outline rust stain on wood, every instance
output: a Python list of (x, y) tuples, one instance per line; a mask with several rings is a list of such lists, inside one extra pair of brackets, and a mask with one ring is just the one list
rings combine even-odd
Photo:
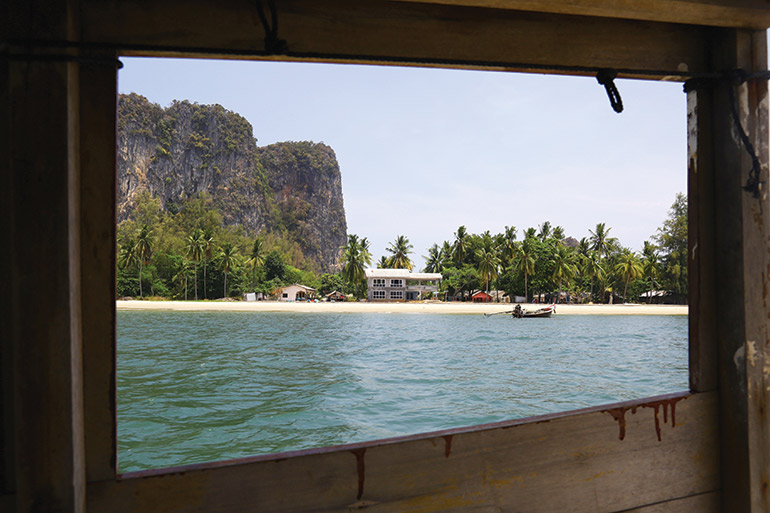
[(357, 500), (361, 499), (363, 495), (365, 479), (365, 462), (364, 458), (366, 450), (366, 448), (359, 449), (353, 450), (351, 452), (356, 458), (357, 467), (358, 485)]
[(450, 456), (453, 437), (453, 435), (445, 435), (443, 437), (445, 441), (445, 457), (447, 458)]
[(624, 440), (626, 433), (627, 424), (625, 415), (628, 410), (634, 415), (639, 407), (646, 408), (652, 408), (654, 411), (654, 416), (655, 428), (658, 441), (662, 441), (662, 437), (659, 414), (661, 407), (663, 411), (663, 423), (668, 424), (669, 408), (671, 413), (671, 424), (672, 428), (676, 427), (676, 404), (687, 397), (676, 397), (628, 407), (620, 407), (603, 411), (608, 413), (618, 422), (619, 428), (619, 439)]

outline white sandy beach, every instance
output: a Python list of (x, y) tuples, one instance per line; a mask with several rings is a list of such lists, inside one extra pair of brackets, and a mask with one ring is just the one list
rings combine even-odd
[[(160, 301), (138, 300), (118, 300), (115, 307), (119, 310), (160, 310), (183, 311), (230, 311), (275, 312), (330, 313), (399, 313), (458, 314), (468, 315), (511, 311), (511, 305), (503, 303), (452, 303), (430, 302), (390, 303), (349, 302), (325, 303), (261, 301), (257, 302), (229, 301)], [(641, 305), (637, 304), (615, 305), (557, 305), (556, 315), (688, 315), (688, 307), (676, 305)], [(535, 309), (543, 305), (531, 304), (523, 304), (523, 309)]]

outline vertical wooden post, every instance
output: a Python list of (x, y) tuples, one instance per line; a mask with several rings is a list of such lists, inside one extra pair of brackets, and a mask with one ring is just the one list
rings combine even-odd
[(84, 403), (86, 423), (85, 440), (86, 444), (87, 476), (89, 481), (111, 479), (115, 477), (117, 461), (115, 369), (115, 254), (117, 70), (117, 60), (114, 54), (107, 52), (89, 56), (104, 61), (80, 65), (80, 145), (81, 173), (80, 196), (80, 249), (84, 383), (85, 389)]
[[(770, 311), (768, 297), (770, 205), (767, 194), (768, 188), (767, 168), (768, 158), (767, 136), (768, 89), (766, 80), (753, 80), (741, 85), (724, 80), (703, 87), (690, 94), (690, 118), (695, 124), (697, 138), (690, 142), (690, 206), (691, 226), (690, 256), (694, 313), (691, 322), (691, 384), (698, 392), (718, 386), (720, 397), (720, 443), (723, 511), (742, 513), (768, 511), (768, 475), (770, 460), (770, 426), (767, 409), (770, 363), (767, 327)], [(714, 31), (713, 43), (714, 69), (718, 71), (741, 69), (749, 72), (765, 69), (767, 64), (766, 33), (726, 29)], [(744, 189), (753, 163), (742, 142), (732, 112), (736, 105), (742, 126), (750, 138), (761, 163), (763, 185), (757, 196)]]
[[(3, 393), (13, 404), (4, 404), (4, 447), (13, 447), (13, 454), (3, 458), (13, 464), (12, 481), (4, 483), (7, 491), (14, 493), (17, 512), (39, 511), (83, 512), (85, 508), (85, 485), (82, 366), (81, 362), (79, 180), (79, 65), (59, 53), (27, 44), (20, 52), (27, 56), (0, 60), (7, 83), (2, 91), (4, 137), (9, 138), (1, 162), (4, 188), (2, 230), (6, 255), (2, 262), (3, 294), (9, 302), (0, 312), (3, 335)], [(5, 36), (11, 39), (75, 40), (78, 34), (76, 1), (10, 0)]]

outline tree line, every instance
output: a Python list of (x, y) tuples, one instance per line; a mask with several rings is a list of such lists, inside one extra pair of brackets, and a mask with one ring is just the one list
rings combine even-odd
[[(624, 302), (639, 301), (645, 292), (649, 301), (687, 303), (687, 198), (682, 194), (678, 194), (664, 223), (638, 253), (624, 246), (611, 233), (612, 228), (600, 222), (579, 240), (566, 236), (563, 228), (546, 221), (537, 228), (523, 230), (521, 240), (515, 227), (507, 226), (502, 233), (493, 234), (488, 231), (478, 234), (469, 233), (464, 225), (455, 230), (453, 240), (433, 244), (428, 250), (423, 271), (443, 274), (439, 291), (448, 296), (466, 299), (475, 291), (501, 291), (509, 296), (524, 297), (528, 301), (540, 296), (577, 302), (607, 303), (616, 300)], [(365, 293), (364, 269), (372, 264), (368, 240), (350, 234), (342, 258), (342, 275), (347, 282), (358, 283), (358, 295)], [(398, 268), (413, 269), (412, 246), (406, 236), (400, 235), (388, 247), (389, 256), (383, 256), (376, 265), (381, 268)]]
[[(553, 297), (568, 297), (578, 302), (638, 301), (645, 292), (666, 291), (668, 301), (687, 303), (687, 199), (679, 193), (663, 225), (639, 253), (622, 246), (605, 223), (600, 223), (579, 241), (566, 235), (562, 227), (544, 221), (538, 228), (523, 229), (520, 240), (516, 227), (506, 227), (503, 233), (472, 234), (462, 225), (455, 231), (452, 240), (433, 244), (424, 258), (424, 272), (437, 272), (443, 275), (440, 291), (443, 295), (466, 299), (474, 290), (501, 291), (511, 296), (526, 297), (528, 301), (543, 294)], [(119, 297), (139, 297), (156, 296), (173, 299), (212, 299), (241, 296), (244, 292), (260, 292), (269, 296), (282, 286), (297, 282), (314, 288), (321, 294), (339, 291), (356, 298), (366, 297), (365, 269), (373, 265), (369, 240), (350, 233), (345, 245), (340, 248), (340, 271), (331, 273), (317, 273), (303, 255), (300, 246), (284, 233), (268, 233), (252, 236), (239, 227), (224, 227), (220, 214), (205, 195), (189, 199), (173, 212), (162, 211), (158, 198), (145, 194), (138, 199), (133, 218), (118, 226), (117, 292)], [(405, 235), (399, 235), (386, 249), (388, 254), (376, 262), (377, 267), (414, 269), (413, 247)]]

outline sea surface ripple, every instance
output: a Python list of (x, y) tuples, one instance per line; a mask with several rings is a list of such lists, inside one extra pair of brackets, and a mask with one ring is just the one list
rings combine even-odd
[(549, 319), (514, 320), (507, 316), (398, 314), (331, 314), (220, 312), (117, 311), (117, 372), (119, 471), (124, 472), (250, 456), (384, 438), (526, 417), (685, 390), (688, 383), (687, 316), (629, 316), (557, 315)]

